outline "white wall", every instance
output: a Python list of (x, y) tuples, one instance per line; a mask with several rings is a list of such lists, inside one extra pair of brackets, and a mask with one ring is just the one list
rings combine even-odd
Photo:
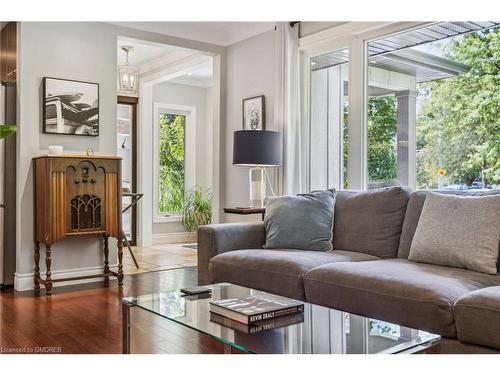
[[(162, 82), (153, 86), (153, 103), (162, 103), (167, 104), (191, 106), (196, 108), (196, 144), (195, 148), (196, 160), (196, 185), (206, 189), (212, 186), (212, 103), (212, 89), (180, 84), (166, 82)], [(186, 232), (184, 228), (179, 222), (175, 223), (153, 223), (153, 234)]]
[[(265, 95), (266, 116), (266, 130), (274, 130), (274, 84), (275, 80), (274, 67), (274, 31), (270, 31), (229, 46), (226, 53), (227, 62), (226, 81), (226, 115), (225, 126), (222, 131), (221, 140), (221, 147), (223, 195), (221, 201), (221, 206), (248, 206), (249, 189), (248, 184), (248, 168), (235, 166), (232, 165), (233, 146), (233, 132), (242, 129), (242, 99), (258, 95)], [(251, 215), (247, 216), (224, 214), (221, 221), (231, 222), (260, 220), (260, 215)]]
[[(54, 144), (63, 145), (65, 150), (82, 151), (90, 147), (97, 152), (108, 154), (116, 154), (116, 45), (118, 35), (188, 48), (196, 49), (215, 54), (224, 52), (223, 47), (102, 23), (76, 22), (69, 23), (59, 22), (21, 22), (18, 26), (18, 114), (17, 151), (18, 155), (17, 176), (17, 222), (16, 245), (16, 271), (15, 288), (21, 290), (33, 288), (32, 276), (34, 264), (33, 257), (33, 181), (31, 162), (32, 157), (47, 152), (47, 147)], [(41, 84), (43, 76), (49, 76), (96, 82), (100, 84), (100, 137), (82, 137), (41, 134), (42, 115)], [(83, 237), (64, 240), (53, 246), (52, 263), (53, 276), (93, 273), (103, 264), (102, 247), (99, 238)], [(110, 251), (110, 264), (116, 264), (116, 252)], [(41, 270), (44, 271), (42, 251)], [(115, 246), (114, 241), (110, 241), (113, 250)]]
[[(63, 145), (65, 150), (82, 151), (91, 147), (97, 152), (108, 154), (116, 154), (116, 35), (108, 32), (109, 26), (101, 24), (75, 23), (21, 23), (19, 29), (18, 50), (18, 92), (19, 130), (17, 134), (18, 156), (18, 201), (16, 269), (16, 289), (24, 289), (31, 286), (31, 275), (33, 271), (33, 179), (31, 161), (33, 156), (45, 153), (49, 145)], [(87, 81), (99, 83), (100, 105), (100, 137), (83, 137), (41, 134), (42, 99), (42, 80), (43, 76), (49, 76)], [(94, 268), (103, 261), (101, 240), (95, 237), (69, 239), (53, 245), (53, 260), (54, 278), (58, 271), (88, 268)], [(111, 265), (116, 263), (115, 251), (111, 251)], [(115, 241), (110, 241), (114, 249)], [(45, 270), (44, 264), (40, 269)], [(42, 252), (42, 265), (44, 253)]]

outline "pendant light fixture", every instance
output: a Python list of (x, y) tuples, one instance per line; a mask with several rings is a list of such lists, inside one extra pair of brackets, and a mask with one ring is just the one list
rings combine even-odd
[(138, 82), (139, 78), (139, 67), (137, 66), (129, 65), (129, 53), (133, 50), (133, 46), (121, 46), (121, 50), (123, 50), (126, 54), (126, 61), (125, 65), (120, 65), (118, 73), (118, 88), (120, 93), (127, 94), (137, 95)]

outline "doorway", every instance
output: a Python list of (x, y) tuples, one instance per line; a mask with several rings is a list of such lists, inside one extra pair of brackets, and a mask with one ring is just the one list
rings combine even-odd
[(118, 100), (117, 154), (123, 158), (123, 192), (131, 191), (144, 194), (136, 209), (123, 215), (123, 226), (128, 239), (134, 244), (133, 250), (140, 268), (136, 268), (127, 251), (124, 255), (124, 270), (127, 275), (196, 265), (197, 254), (196, 245), (196, 228), (183, 220), (186, 216), (185, 209), (190, 199), (195, 199), (195, 192), (202, 191), (209, 204), (204, 205), (207, 216), (211, 216), (213, 222), (217, 221), (217, 206), (218, 172), (213, 166), (218, 164), (218, 152), (214, 153), (213, 145), (217, 143), (220, 113), (220, 56), (200, 51), (123, 37), (119, 37), (117, 43), (118, 64), (126, 63), (122, 46), (130, 46), (129, 62), (139, 73), (137, 98), (125, 97)]

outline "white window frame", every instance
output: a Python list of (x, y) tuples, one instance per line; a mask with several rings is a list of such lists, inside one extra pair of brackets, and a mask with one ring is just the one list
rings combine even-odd
[(163, 216), (159, 209), (159, 165), (160, 161), (159, 154), (159, 122), (161, 114), (165, 113), (177, 115), (185, 116), (185, 138), (184, 185), (185, 193), (196, 185), (196, 107), (181, 105), (156, 102), (153, 105), (153, 198), (154, 205), (153, 214), (153, 223), (177, 222), (181, 222), (181, 213), (175, 213), (168, 217)]
[[(311, 91), (310, 66), (310, 59), (320, 55), (345, 48), (349, 49), (349, 82), (348, 169), (349, 189), (366, 190), (368, 178), (367, 147), (367, 73), (368, 69), (367, 44), (373, 40), (426, 26), (435, 22), (350, 22), (301, 38), (298, 43), (303, 57), (302, 66), (303, 82), (301, 106), (306, 129), (310, 129), (310, 95)], [(309, 144), (303, 146), (307, 154)], [(306, 171), (306, 180), (309, 181), (308, 175), (311, 171)], [(305, 143), (310, 143), (308, 138)]]

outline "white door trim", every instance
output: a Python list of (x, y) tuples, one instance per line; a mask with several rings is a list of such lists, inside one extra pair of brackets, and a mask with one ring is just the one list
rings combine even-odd
[[(138, 110), (139, 118), (137, 135), (138, 141), (138, 191), (145, 193), (142, 202), (138, 208), (138, 230), (137, 241), (140, 246), (150, 246), (153, 241), (153, 158), (151, 143), (153, 131), (153, 85), (163, 81), (167, 81), (185, 74), (188, 70), (206, 61), (198, 55), (189, 57), (165, 67), (162, 71), (157, 71), (141, 78), (139, 84), (140, 90)], [(223, 69), (225, 62), (225, 53), (213, 56), (214, 61), (213, 68), (213, 122), (212, 126), (213, 138), (212, 189), (213, 193), (212, 210), (214, 223), (218, 223), (221, 206), (219, 197), (221, 193), (220, 172), (221, 159), (220, 146), (220, 134), (221, 124), (224, 120), (223, 112), (224, 85), (223, 81), (225, 76)]]

